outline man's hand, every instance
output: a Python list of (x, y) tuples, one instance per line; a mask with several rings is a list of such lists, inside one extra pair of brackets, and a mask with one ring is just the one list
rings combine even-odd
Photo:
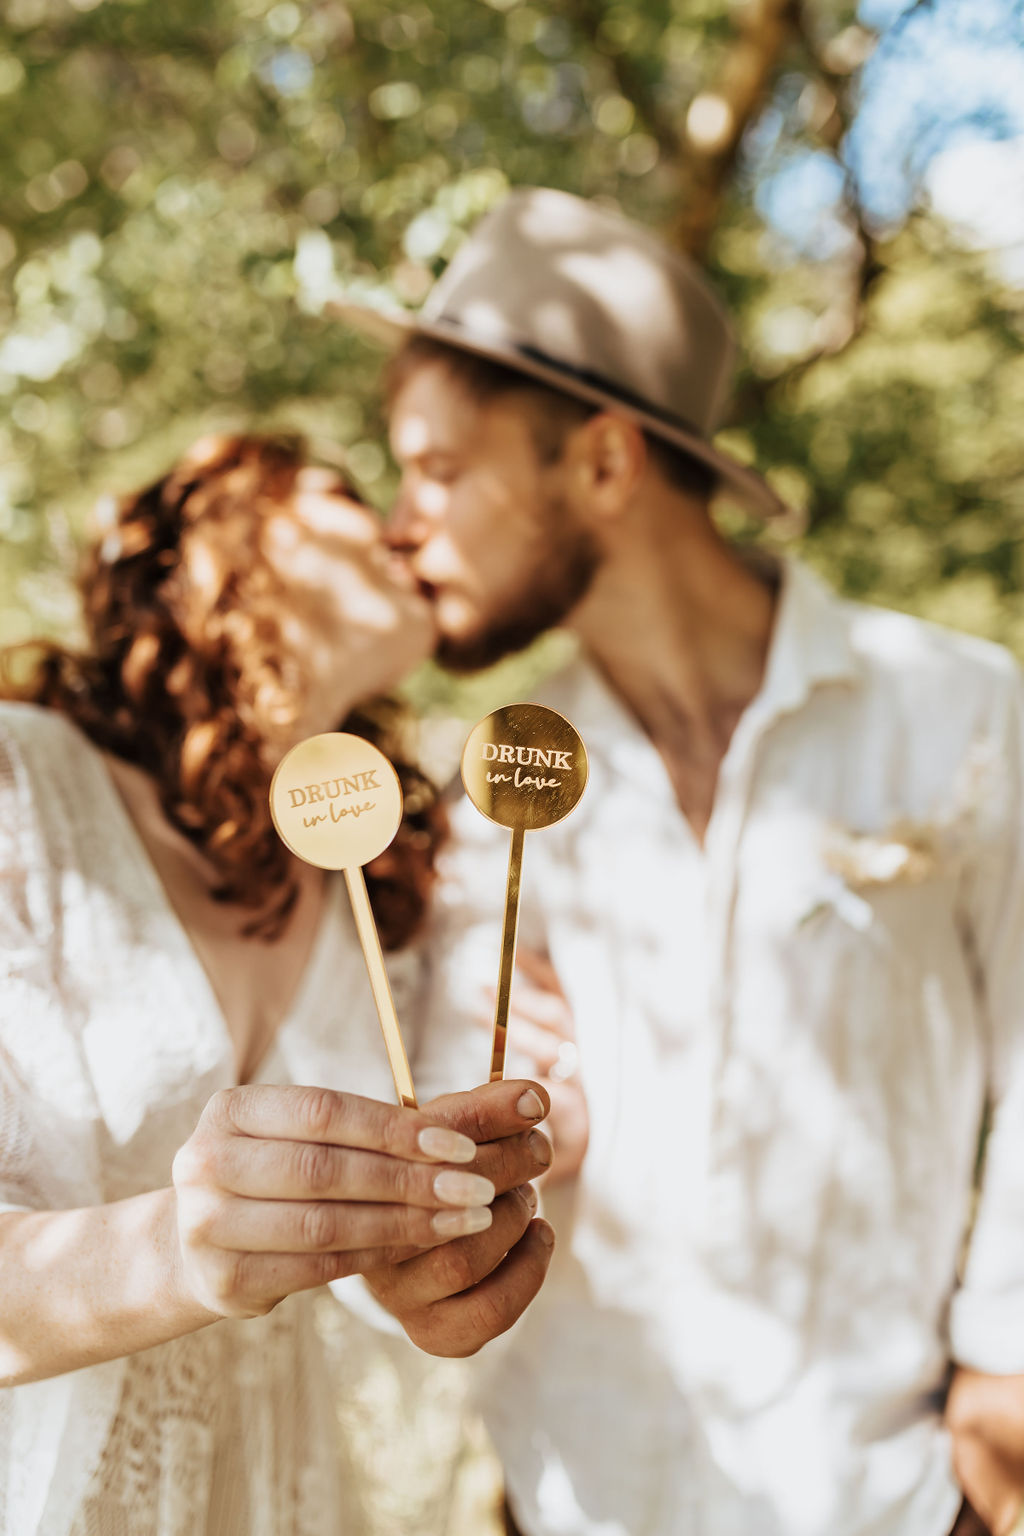
[[(552, 1105), (546, 1129), (554, 1148), (552, 1165), (543, 1179), (548, 1186), (574, 1179), (581, 1169), (589, 1140), (589, 1111), (579, 1071), (574, 1019), (557, 973), (549, 958), (521, 944), (516, 956), (517, 974), (512, 990), (509, 1026), (510, 1040), (517, 1055), (527, 1058), (527, 1069), (542, 1085)], [(493, 1019), (494, 992), (488, 993), (488, 1020)]]
[(977, 1524), (956, 1525), (957, 1536), (989, 1531), (995, 1536), (1009, 1536), (1024, 1511), (1024, 1376), (992, 1376), (960, 1366), (955, 1372), (946, 1405), (946, 1423), (952, 1435), (954, 1468)]
[(427, 1352), (445, 1356), (467, 1356), (512, 1325), (540, 1289), (550, 1261), (555, 1234), (546, 1222), (532, 1219), (538, 1203), (526, 1181), (543, 1173), (551, 1158), (550, 1144), (534, 1127), (548, 1112), (549, 1100), (540, 1085), (522, 1081), (487, 1084), (476, 1090), (431, 1101), (424, 1111), (451, 1129), (473, 1137), (480, 1147), (472, 1169), (492, 1180), (497, 1188), (492, 1225), (484, 1232), (460, 1238), (434, 1250), (364, 1272), (374, 1296), (401, 1322), (412, 1341)]
[(949, 1536), (993, 1536), (989, 1528), (965, 1498), (958, 1514), (957, 1519)]
[[(178, 1244), (177, 1291), (212, 1317), (264, 1315), (285, 1295), (384, 1264), (491, 1225), (496, 1182), (505, 1188), (536, 1175), (539, 1163), (524, 1134), (512, 1135), (510, 1115), (475, 1119), (472, 1105), (440, 1113), (399, 1108), (354, 1095), (307, 1087), (251, 1085), (215, 1093), (173, 1164)], [(505, 1136), (494, 1145), (478, 1149), (481, 1126), (489, 1139)], [(537, 1099), (537, 1120), (545, 1109)]]

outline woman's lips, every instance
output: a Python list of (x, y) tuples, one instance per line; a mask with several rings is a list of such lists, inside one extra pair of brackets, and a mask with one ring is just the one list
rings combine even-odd
[(417, 590), (418, 583), (406, 559), (401, 554), (385, 551), (382, 560), (383, 567), (392, 583), (403, 590), (413, 592)]

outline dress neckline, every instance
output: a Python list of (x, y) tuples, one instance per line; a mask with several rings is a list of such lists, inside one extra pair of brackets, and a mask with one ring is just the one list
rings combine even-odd
[(286, 1009), (256, 1062), (244, 1079), (240, 1075), (236, 1045), (212, 979), (174, 903), (99, 747), (89, 740), (98, 778), (113, 807), (113, 815), (154, 898), (152, 909), (157, 914), (169, 952), (178, 954), (181, 964), (174, 969), (202, 1018), (208, 1020), (230, 1065), (232, 1086), (263, 1081), (285, 1033), (301, 1025), (310, 1014), (321, 977), (332, 950), (331, 937), (337, 930), (336, 918), (342, 883), (336, 879), (327, 880), (317, 928), (302, 975)]

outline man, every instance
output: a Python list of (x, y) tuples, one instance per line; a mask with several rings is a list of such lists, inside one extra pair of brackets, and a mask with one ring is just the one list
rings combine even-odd
[[(726, 319), (698, 272), (643, 231), (607, 210), (550, 190), (517, 191), (468, 238), (417, 319), (390, 322), (406, 343), (391, 371), (391, 439), (402, 473), (391, 538), (436, 606), (444, 662), (475, 669), (563, 623), (577, 635), (583, 655), (541, 695), (573, 721), (590, 751), (591, 783), (577, 812), (528, 846), (522, 933), (550, 956), (574, 1012), (591, 1141), (577, 1178), (551, 1194), (548, 1211), (561, 1238), (546, 1286), (491, 1369), (483, 1407), (507, 1472), (511, 1517), (526, 1536), (921, 1536), (1013, 1527), (1023, 1495), (1024, 1231), (1024, 863), (1021, 856), (1021, 691), (1014, 663), (999, 649), (898, 616), (842, 603), (796, 562), (754, 563), (721, 539), (707, 510), (716, 489), (768, 515), (778, 504), (763, 481), (712, 447), (733, 357)], [(507, 837), (463, 804), (440, 923), (437, 994), (420, 1072), (454, 1088), (480, 1079), (487, 1048), (471, 1030), (482, 982), (495, 977)], [(430, 1348), (443, 1348), (443, 1306), (481, 1278), (485, 1261), (446, 1261), (378, 1276), (376, 1292)], [(987, 1112), (987, 1165), (975, 1211), (971, 1191)]]

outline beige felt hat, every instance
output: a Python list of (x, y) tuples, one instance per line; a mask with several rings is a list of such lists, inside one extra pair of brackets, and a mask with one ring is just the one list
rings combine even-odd
[(388, 346), (419, 333), (494, 360), (594, 405), (621, 411), (649, 431), (691, 453), (716, 471), (724, 494), (764, 516), (787, 510), (763, 478), (716, 449), (709, 440), (721, 423), (737, 350), (727, 315), (698, 268), (642, 227), (605, 207), (551, 188), (520, 188), (485, 216), (465, 240), (417, 313), (380, 309), (355, 299), (332, 300), (327, 309)]

